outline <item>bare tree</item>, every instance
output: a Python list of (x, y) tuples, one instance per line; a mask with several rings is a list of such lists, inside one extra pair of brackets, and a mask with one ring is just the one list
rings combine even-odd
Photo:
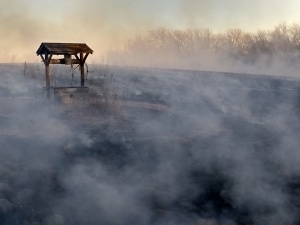
[(211, 30), (207, 29), (197, 29), (193, 31), (194, 45), (195, 50), (202, 51), (207, 51), (212, 50), (214, 41), (214, 36)]
[(271, 33), (271, 39), (273, 50), (273, 51), (277, 52), (286, 53), (290, 52), (292, 50), (291, 46), (292, 48), (290, 37), (289, 29), (286, 23), (282, 23), (275, 27), (275, 28)]
[(146, 62), (150, 64), (161, 65), (167, 62), (169, 66), (179, 63), (185, 63), (203, 64), (202, 60), (210, 56), (218, 56), (213, 59), (221, 60), (225, 59), (240, 60), (251, 63), (261, 59), (261, 55), (265, 60), (270, 61), (276, 55), (280, 55), (281, 58), (288, 61), (292, 58), (297, 61), (300, 56), (300, 24), (295, 23), (289, 26), (285, 23), (282, 23), (270, 30), (259, 30), (254, 33), (249, 33), (239, 29), (229, 29), (223, 33), (214, 33), (209, 29), (196, 29), (176, 30), (161, 28), (149, 31), (146, 35), (139, 35), (132, 39), (128, 40), (127, 45), (124, 52), (111, 54), (118, 57), (120, 62), (123, 56), (124, 61), (135, 63)]
[(170, 33), (170, 31), (168, 29), (164, 28), (160, 28), (155, 30), (149, 31), (148, 36), (149, 42), (151, 45), (153, 47), (157, 49), (166, 49), (168, 40)]
[(272, 46), (270, 32), (265, 31), (261, 31), (259, 30), (253, 37), (254, 43), (253, 47), (255, 54), (272, 54)]
[(290, 43), (291, 47), (295, 52), (299, 52), (300, 50), (300, 24), (294, 23), (289, 27), (290, 39)]

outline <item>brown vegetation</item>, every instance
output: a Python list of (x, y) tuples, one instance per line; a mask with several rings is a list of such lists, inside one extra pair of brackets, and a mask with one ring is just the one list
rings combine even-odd
[(259, 30), (254, 33), (247, 32), (240, 29), (229, 29), (223, 33), (215, 33), (208, 29), (195, 29), (177, 30), (162, 28), (150, 31), (144, 35), (139, 35), (128, 41), (124, 51), (122, 52), (111, 52), (108, 57), (111, 62), (116, 62), (131, 65), (157, 66), (198, 69), (213, 69), (225, 60), (227, 62), (239, 62), (250, 65), (263, 60), (263, 64), (271, 62), (275, 58), (292, 63), (299, 59), (300, 47), (300, 24), (296, 23), (290, 25), (283, 23), (270, 30)]

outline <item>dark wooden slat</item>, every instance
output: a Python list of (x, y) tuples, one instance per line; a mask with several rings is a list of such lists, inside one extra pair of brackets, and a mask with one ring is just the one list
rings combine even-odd
[[(50, 62), (50, 64), (65, 64), (65, 59), (51, 59)], [(71, 64), (80, 64), (79, 60), (75, 59), (72, 59)]]
[(46, 62), (48, 66), (50, 63), (51, 59), (53, 55), (54, 54), (50, 54), (50, 55)]
[(93, 53), (93, 50), (90, 48), (84, 43), (42, 43), (38, 50), (37, 49), (37, 54), (45, 54), (47, 53), (60, 55), (61, 54), (72, 54), (85, 53), (89, 53), (89, 54)]
[(85, 63), (86, 60), (89, 54), (90, 53), (86, 53), (83, 59), (83, 63)]
[(80, 59), (76, 53), (75, 55), (76, 59), (80, 62)]
[(81, 78), (81, 87), (84, 87), (84, 81), (85, 77), (84, 74), (85, 76), (84, 63), (84, 58), (83, 53), (80, 53), (80, 64)]
[(45, 59), (43, 55), (41, 53), (40, 57), (41, 57), (43, 62), (45, 63)]

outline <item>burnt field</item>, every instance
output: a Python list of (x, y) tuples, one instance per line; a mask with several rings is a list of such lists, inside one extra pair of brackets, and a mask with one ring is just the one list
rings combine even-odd
[[(44, 80), (44, 69), (36, 65), (0, 65), (0, 219), (0, 224), (81, 224), (197, 224), (201, 225), (224, 224), (300, 224), (300, 156), (299, 152), (300, 80), (296, 78), (260, 75), (220, 73), (180, 70), (129, 68), (98, 66), (91, 67), (86, 82), (90, 92), (82, 96), (70, 96), (66, 103), (47, 99), (43, 90)], [(67, 86), (79, 84), (78, 71), (71, 80), (71, 72), (63, 67), (55, 67), (52, 71), (52, 85), (57, 86)]]

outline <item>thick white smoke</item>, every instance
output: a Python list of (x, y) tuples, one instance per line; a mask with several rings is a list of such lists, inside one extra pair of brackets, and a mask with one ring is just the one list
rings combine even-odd
[[(32, 78), (19, 67), (1, 65), (1, 84), (0, 139), (1, 143), (0, 158), (0, 224), (295, 224), (298, 220), (299, 159), (297, 134), (299, 130), (299, 105), (298, 80), (268, 76), (176, 70), (131, 68), (95, 66), (86, 83), (94, 95), (85, 101), (67, 107), (44, 99), (42, 91), (43, 70), (33, 69), (37, 75)], [(105, 101), (104, 94), (109, 92), (117, 95), (119, 106), (107, 111), (100, 107)], [(57, 75), (57, 84), (68, 83), (71, 78), (70, 71), (62, 66), (54, 70)], [(96, 111), (94, 98), (102, 99), (100, 106)]]

